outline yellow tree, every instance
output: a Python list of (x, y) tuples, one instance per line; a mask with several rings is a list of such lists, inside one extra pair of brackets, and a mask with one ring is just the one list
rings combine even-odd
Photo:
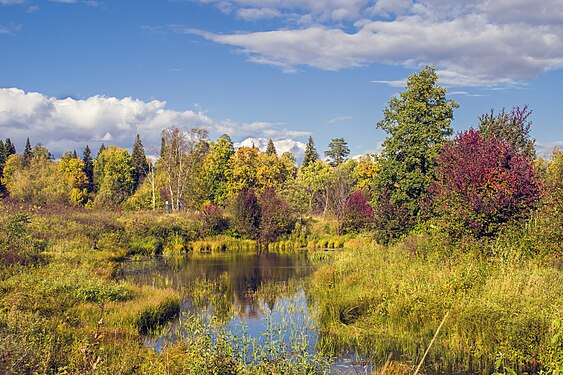
[(70, 203), (77, 205), (81, 205), (86, 203), (88, 196), (88, 192), (87, 188), (88, 184), (88, 178), (84, 170), (84, 161), (78, 158), (72, 157), (71, 153), (65, 153), (58, 164), (59, 170), (62, 176), (65, 185), (67, 186), (69, 199)]
[(366, 190), (370, 188), (373, 183), (375, 176), (379, 173), (380, 167), (377, 159), (375, 155), (369, 155), (369, 154), (360, 158), (360, 159), (357, 163), (355, 170), (355, 173), (358, 180), (356, 187), (357, 190)]
[(229, 196), (233, 196), (239, 193), (244, 188), (255, 189), (259, 187), (258, 177), (257, 174), (260, 167), (260, 156), (257, 148), (253, 147), (240, 147), (236, 152), (231, 159), (227, 177), (228, 191)]

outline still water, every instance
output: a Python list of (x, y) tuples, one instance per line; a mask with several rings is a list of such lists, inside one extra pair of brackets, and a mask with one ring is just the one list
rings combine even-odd
[[(307, 253), (225, 253), (202, 255), (191, 255), (179, 258), (168, 258), (164, 257), (141, 261), (130, 261), (123, 270), (125, 278), (139, 284), (173, 288), (180, 291), (182, 298), (180, 316), (165, 330), (147, 338), (147, 344), (157, 350), (179, 339), (182, 334), (178, 327), (182, 326), (186, 317), (195, 316), (202, 317), (207, 321), (220, 322), (230, 336), (237, 337), (244, 336), (254, 341), (256, 345), (268, 345), (268, 333), (276, 332), (286, 346), (305, 345), (304, 351), (313, 354), (318, 337), (313, 319), (314, 313), (314, 303), (307, 294), (309, 277), (314, 270), (307, 257)], [(333, 372), (348, 373), (354, 370), (354, 361), (346, 356), (332, 365)]]

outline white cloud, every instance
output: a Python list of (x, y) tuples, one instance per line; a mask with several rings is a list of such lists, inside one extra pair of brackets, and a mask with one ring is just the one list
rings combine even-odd
[(274, 30), (228, 34), (184, 30), (218, 43), (234, 47), (246, 55), (251, 62), (278, 66), (287, 72), (295, 72), (301, 64), (325, 70), (338, 70), (376, 63), (399, 65), (414, 68), (427, 64), (435, 64), (443, 82), (453, 86), (493, 86), (518, 84), (548, 71), (563, 68), (563, 0), (543, 0), (540, 5), (536, 0), (461, 0), (453, 2), (438, 0), (396, 0), (382, 0), (375, 2), (364, 0), (199, 0), (217, 5), (226, 12), (245, 18), (282, 17), (288, 26)]
[(351, 116), (337, 116), (327, 121), (327, 124), (334, 124), (340, 122), (347, 121), (353, 119), (353, 117)]
[(7, 24), (9, 25), (0, 25), (0, 35), (13, 35), (17, 33), (22, 30), (22, 25), (20, 24), (16, 25), (12, 24)]
[(180, 111), (168, 109), (165, 101), (153, 100), (148, 102), (128, 97), (120, 99), (115, 97), (93, 96), (85, 99), (77, 100), (72, 98), (60, 99), (49, 97), (37, 92), (28, 92), (15, 88), (0, 88), (0, 133), (4, 137), (9, 137), (19, 145), (22, 145), (26, 137), (30, 137), (33, 144), (41, 142), (52, 152), (58, 154), (71, 149), (82, 149), (87, 143), (93, 148), (103, 142), (114, 144), (124, 147), (131, 147), (137, 133), (141, 135), (144, 145), (148, 148), (157, 148), (160, 144), (160, 136), (162, 129), (172, 126), (185, 130), (195, 127), (201, 127), (209, 130), (212, 137), (226, 133), (234, 139), (241, 139), (246, 137), (299, 138), (307, 137), (311, 133), (288, 130), (268, 122), (241, 123), (231, 120), (214, 120), (202, 109)]

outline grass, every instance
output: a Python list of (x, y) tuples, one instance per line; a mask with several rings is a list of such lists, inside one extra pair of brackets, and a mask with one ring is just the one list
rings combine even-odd
[(332, 264), (321, 267), (314, 276), (311, 294), (318, 299), (318, 318), (321, 325), (321, 346), (328, 354), (354, 349), (381, 366), (392, 351), (395, 358), (412, 365), (417, 363), (444, 315), (449, 311), (449, 317), (427, 358), (427, 368), (439, 371), (493, 372), (499, 358), (508, 367), (521, 371), (529, 371), (540, 367), (553, 373), (563, 362), (562, 353), (554, 359), (553, 352), (561, 346), (558, 338), (563, 332), (557, 324), (563, 317), (563, 272), (550, 264), (530, 259), (515, 262), (504, 259), (482, 257), (483, 251), (476, 243), (474, 249), (448, 257), (441, 256), (442, 251), (427, 251), (425, 238), (412, 238), (393, 247), (367, 246), (351, 251), (336, 253)]

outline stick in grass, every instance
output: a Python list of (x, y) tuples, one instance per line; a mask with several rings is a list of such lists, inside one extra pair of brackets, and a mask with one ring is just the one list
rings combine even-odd
[(418, 366), (415, 371), (414, 375), (417, 375), (428, 353), (436, 338), (446, 319), (449, 313), (449, 310), (444, 316), (432, 339), (427, 348)]

